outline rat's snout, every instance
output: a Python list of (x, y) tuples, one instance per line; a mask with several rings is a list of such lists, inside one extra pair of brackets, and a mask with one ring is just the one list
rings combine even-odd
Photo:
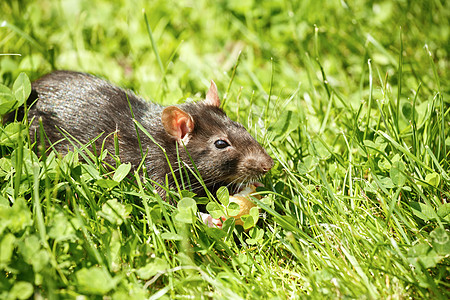
[(262, 160), (261, 164), (261, 168), (263, 172), (263, 173), (267, 173), (274, 165), (274, 162), (272, 158), (268, 155), (266, 155), (266, 157)]
[(274, 163), (273, 159), (268, 155), (264, 153), (264, 155), (256, 155), (249, 157), (245, 160), (244, 164), (247, 170), (252, 172), (255, 176), (261, 175), (266, 173), (273, 167)]

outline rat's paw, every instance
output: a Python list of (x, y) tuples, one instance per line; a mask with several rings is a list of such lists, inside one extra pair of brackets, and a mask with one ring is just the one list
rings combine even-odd
[(205, 225), (206, 224), (208, 227), (213, 228), (217, 228), (222, 229), (222, 219), (214, 219), (210, 214), (199, 212), (199, 216)]

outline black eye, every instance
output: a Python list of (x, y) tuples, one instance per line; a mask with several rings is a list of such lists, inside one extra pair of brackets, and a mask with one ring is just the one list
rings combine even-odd
[(228, 142), (224, 140), (218, 139), (220, 140), (215, 141), (214, 143), (215, 147), (219, 149), (223, 149), (229, 146), (230, 146)]

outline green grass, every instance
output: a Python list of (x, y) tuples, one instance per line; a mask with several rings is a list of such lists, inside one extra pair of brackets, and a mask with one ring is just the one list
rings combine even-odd
[[(267, 197), (258, 203), (265, 214), (250, 232), (210, 229), (189, 216), (193, 204), (186, 196), (177, 208), (152, 194), (150, 185), (134, 173), (127, 177), (128, 165), (121, 165), (113, 172), (106, 170), (99, 160), (80, 150), (61, 158), (51, 152), (40, 158), (31, 149), (24, 124), (14, 123), (0, 127), (0, 299), (97, 297), (108, 296), (114, 299), (181, 298), (255, 299), (260, 298), (449, 298), (450, 149), (449, 40), (450, 5), (448, 1), (295, 1), (137, 1), (2, 1), (0, 5), (0, 112), (24, 101), (29, 87), (25, 74), (32, 80), (54, 69), (71, 69), (93, 73), (134, 91), (146, 98), (164, 104), (182, 103), (187, 98), (201, 99), (211, 78), (217, 83), (230, 118), (242, 122), (275, 159), (276, 165), (264, 180)], [(84, 155), (88, 163), (78, 161)]]

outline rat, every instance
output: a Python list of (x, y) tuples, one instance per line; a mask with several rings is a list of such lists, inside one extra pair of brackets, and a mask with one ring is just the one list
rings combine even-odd
[[(41, 119), (46, 136), (46, 142), (50, 141), (55, 149), (62, 154), (73, 149), (72, 142), (81, 147), (76, 141), (69, 142), (61, 132), (65, 132), (84, 145), (101, 135), (96, 141), (96, 148), (100, 149), (104, 138), (105, 147), (111, 154), (115, 153), (113, 132), (117, 132), (119, 147), (119, 156), (122, 163), (130, 163), (135, 170), (143, 159), (140, 149), (134, 119), (152, 136), (153, 140), (138, 128), (138, 130), (148, 176), (154, 183), (157, 191), (164, 199), (166, 195), (166, 181), (170, 189), (176, 188), (175, 181), (187, 183), (189, 189), (198, 195), (205, 194), (204, 188), (190, 170), (197, 169), (208, 190), (213, 193), (221, 186), (227, 186), (236, 192), (246, 184), (259, 179), (274, 166), (274, 162), (264, 149), (241, 124), (231, 120), (220, 107), (220, 101), (215, 83), (211, 80), (211, 85), (204, 100), (198, 102), (167, 106), (163, 106), (152, 102), (147, 102), (130, 91), (116, 86), (105, 80), (86, 73), (70, 71), (55, 71), (40, 78), (32, 83), (32, 92), (27, 102), (32, 104), (28, 112), (31, 140), (39, 145), (39, 119)], [(169, 164), (174, 168), (172, 174)]]

